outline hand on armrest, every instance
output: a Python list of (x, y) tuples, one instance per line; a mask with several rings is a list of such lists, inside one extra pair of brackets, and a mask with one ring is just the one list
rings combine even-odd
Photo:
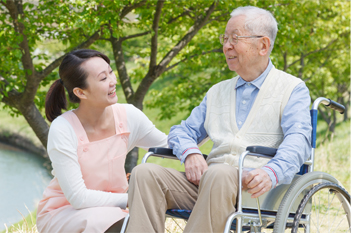
[(185, 162), (185, 170), (187, 179), (192, 183), (196, 185), (200, 185), (199, 184), (201, 177), (203, 174), (208, 168), (208, 166), (202, 154), (189, 154), (186, 159)]
[(271, 189), (272, 185), (272, 182), (267, 172), (262, 169), (255, 169), (250, 171), (245, 170), (244, 169), (242, 178), (243, 190), (247, 190), (249, 194), (250, 192), (252, 198), (255, 198), (260, 196)]

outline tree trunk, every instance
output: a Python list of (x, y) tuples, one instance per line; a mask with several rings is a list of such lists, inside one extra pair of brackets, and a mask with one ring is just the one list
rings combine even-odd
[(46, 148), (47, 144), (47, 139), (49, 128), (48, 124), (46, 122), (34, 103), (33, 103), (29, 106), (21, 106), (21, 104), (18, 108), (21, 112), (30, 126), (32, 128), (36, 135), (39, 139), (44, 147)]
[(132, 149), (127, 155), (125, 163), (125, 169), (126, 173), (131, 173), (132, 169), (137, 165), (138, 157), (138, 151), (139, 153), (138, 147), (136, 147)]
[(329, 124), (328, 127), (329, 125), (329, 130), (331, 134), (334, 134), (335, 130), (336, 122), (336, 111), (333, 111), (332, 114), (331, 119), (332, 117), (332, 119)]

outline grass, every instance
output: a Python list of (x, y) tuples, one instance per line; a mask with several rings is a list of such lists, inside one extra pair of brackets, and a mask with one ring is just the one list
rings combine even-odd
[(15, 224), (9, 227), (5, 226), (6, 229), (0, 233), (38, 233), (38, 231), (36, 227), (36, 210), (32, 212), (29, 211), (28, 208), (27, 209), (29, 213), (26, 217), (21, 213), (18, 213), (22, 216), (22, 220)]

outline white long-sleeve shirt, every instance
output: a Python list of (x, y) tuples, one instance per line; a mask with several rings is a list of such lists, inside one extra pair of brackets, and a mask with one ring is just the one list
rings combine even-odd
[[(56, 177), (65, 196), (70, 203), (75, 209), (79, 209), (102, 206), (116, 206), (125, 209), (128, 201), (128, 195), (125, 193), (112, 193), (101, 191), (87, 189), (83, 179), (77, 154), (78, 143), (78, 139), (73, 128), (67, 120), (63, 117), (57, 117), (52, 123), (49, 130), (47, 150), (52, 163), (53, 169), (52, 174)], [(125, 104), (127, 116), (128, 128), (130, 132), (127, 148), (128, 152), (135, 147), (140, 147), (146, 149), (150, 147), (167, 147), (167, 135), (157, 129), (144, 113), (132, 105)]]

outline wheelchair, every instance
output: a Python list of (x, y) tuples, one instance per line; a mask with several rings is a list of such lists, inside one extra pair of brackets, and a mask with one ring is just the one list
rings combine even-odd
[[(236, 211), (229, 216), (226, 222), (224, 232), (234, 232), (238, 233), (245, 232), (254, 232), (259, 233), (266, 229), (275, 233), (290, 232), (294, 233), (301, 232), (309, 233), (314, 232), (322, 233), (327, 232), (351, 232), (351, 214), (350, 195), (342, 186), (336, 178), (329, 174), (322, 172), (314, 171), (314, 162), (316, 143), (317, 117), (319, 104), (323, 104), (326, 106), (343, 114), (345, 110), (345, 106), (326, 98), (320, 97), (314, 101), (310, 111), (312, 127), (312, 149), (310, 158), (304, 164), (294, 178), (291, 184), (287, 185), (280, 185), (266, 193), (255, 199), (251, 198), (251, 194), (239, 189), (237, 199)], [(240, 155), (239, 162), (239, 187), (242, 187), (242, 175), (244, 160), (246, 156), (252, 156), (268, 158), (273, 158), (278, 149), (256, 146), (250, 146)], [(148, 153), (142, 158), (142, 163), (146, 163), (147, 159), (152, 156), (179, 160), (172, 152), (172, 149), (162, 148), (150, 148)], [(187, 210), (171, 209), (166, 211), (166, 217), (168, 218), (188, 220), (192, 210)], [(121, 232), (125, 232), (129, 217), (129, 214), (125, 219)]]

